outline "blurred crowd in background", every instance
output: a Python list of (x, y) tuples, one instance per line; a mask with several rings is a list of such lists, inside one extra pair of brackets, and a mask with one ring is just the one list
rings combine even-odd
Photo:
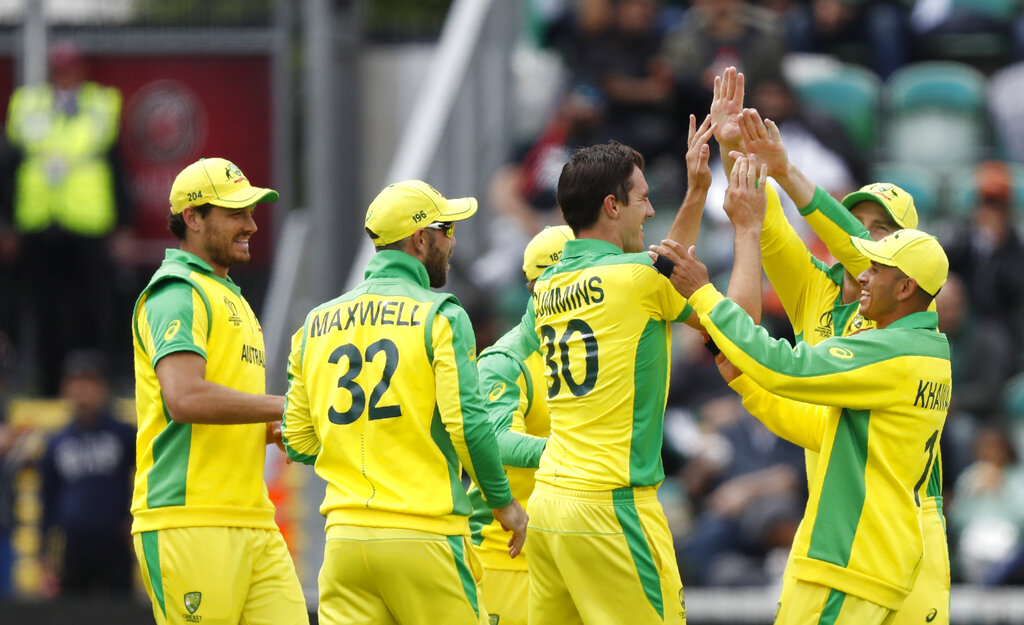
[[(482, 257), (453, 259), (480, 297), (466, 299), (481, 350), (519, 319), (527, 300), (519, 261), (526, 242), (544, 226), (562, 222), (553, 192), (562, 166), (575, 147), (616, 139), (643, 152), (659, 225), (647, 228), (650, 243), (665, 230), (685, 192), (684, 154), (688, 116), (708, 113), (714, 77), (733, 65), (746, 75), (746, 102), (779, 125), (792, 162), (837, 199), (873, 180), (893, 182), (913, 193), (923, 229), (940, 237), (951, 262), (951, 278), (937, 300), (941, 328), (951, 340), (954, 384), (950, 414), (942, 440), (945, 504), (955, 583), (998, 585), (1024, 583), (1024, 336), (1024, 83), (1024, 12), (1015, 0), (534, 0), (528, 45), (558, 67), (556, 81), (536, 81), (552, 104), (480, 195), (494, 243)], [(0, 579), (0, 594), (132, 593), (128, 500), (135, 451), (131, 413), (115, 402), (132, 398), (129, 321), (138, 283), (118, 278), (133, 253), (132, 201), (118, 137), (120, 102), (117, 93), (89, 80), (87, 61), (73, 43), (51, 46), (48, 85), (24, 87), (11, 97), (0, 152)], [(663, 500), (675, 537), (684, 585), (754, 586), (778, 583), (807, 496), (802, 451), (771, 434), (745, 411), (692, 331), (678, 330), (666, 419)], [(732, 256), (730, 226), (720, 206), (726, 180), (714, 163), (716, 182), (709, 199), (697, 252), (714, 275), (726, 276)], [(62, 399), (62, 414), (48, 430), (3, 424), (8, 400)], [(36, 514), (40, 543), (26, 546), (11, 538), (17, 524), (16, 490), (38, 491)], [(11, 581), (16, 549), (33, 549), (41, 564), (28, 589)], [(777, 338), (795, 338), (768, 287), (763, 325)], [(811, 250), (826, 262), (833, 262), (790, 201), (786, 213)], [(69, 184), (77, 216), (39, 205), (62, 206)]]

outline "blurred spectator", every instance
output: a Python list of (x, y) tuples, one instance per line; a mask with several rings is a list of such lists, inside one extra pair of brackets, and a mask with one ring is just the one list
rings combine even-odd
[(910, 53), (907, 3), (900, 0), (809, 0), (802, 2), (782, 0), (765, 2), (781, 13), (785, 19), (792, 52), (825, 54), (865, 65), (873, 69), (883, 80), (909, 61)]
[(132, 257), (128, 197), (117, 148), (122, 95), (115, 89), (86, 81), (86, 61), (75, 45), (64, 41), (52, 46), (48, 57), (49, 83), (18, 87), (9, 103), (6, 135), (10, 150), (7, 172), (7, 197), (0, 200), (0, 262), (17, 264), (21, 310), (19, 347), (31, 347), (39, 370), (35, 376), (44, 394), (53, 395), (57, 390), (63, 356), (71, 348), (90, 347), (111, 350), (117, 320), (127, 321), (128, 314), (116, 315), (112, 255), (121, 263)]
[(680, 120), (686, 120), (689, 114), (695, 114), (701, 120), (710, 107), (715, 76), (721, 75), (726, 67), (734, 66), (745, 75), (748, 94), (765, 78), (780, 75), (782, 59), (787, 50), (785, 31), (778, 17), (769, 10), (755, 6), (744, 0), (694, 0), (681, 25), (666, 34), (664, 45), (664, 54), (672, 69), (677, 91), (677, 115)]
[(522, 283), (518, 260), (521, 250), (531, 238), (546, 226), (564, 224), (555, 196), (557, 182), (563, 166), (575, 149), (592, 143), (596, 130), (603, 122), (603, 106), (593, 88), (577, 87), (564, 96), (540, 136), (532, 144), (518, 148), (511, 162), (498, 169), (490, 183), (489, 201), (494, 213), (490, 226), (490, 240), (496, 243), (489, 246), (489, 251), (478, 259), (473, 267), (474, 279), (479, 286), (490, 288)]
[[(1004, 2), (980, 2), (945, 0), (915, 0), (909, 16), (909, 22), (913, 33), (918, 56), (926, 58), (943, 46), (948, 47), (951, 40), (943, 38), (948, 35), (984, 35), (1003, 44), (991, 48), (997, 50), (1005, 47), (1005, 53), (998, 54), (1000, 62), (1024, 60), (1024, 16), (1021, 12), (1019, 2), (1008, 0)], [(964, 53), (971, 54), (973, 50), (942, 50), (941, 53)], [(961, 39), (961, 46), (966, 43)]]
[(613, 0), (611, 25), (600, 36), (600, 45), (591, 47), (586, 63), (591, 69), (596, 85), (600, 90), (606, 106), (605, 127), (597, 142), (613, 139), (634, 147), (650, 162), (677, 146), (681, 137), (674, 127), (672, 105), (673, 82), (671, 69), (661, 56), (663, 35), (658, 19), (661, 6), (659, 0)]
[(963, 281), (956, 273), (950, 273), (946, 283), (936, 297), (939, 330), (945, 333), (950, 344), (953, 388), (948, 417), (941, 441), (944, 477), (947, 484), (953, 484), (960, 473), (972, 459), (971, 444), (980, 425), (993, 423), (998, 417), (1003, 386), (1013, 374), (1017, 356), (1012, 350), (1012, 344), (1002, 327), (988, 320), (979, 318), (971, 308)]
[(111, 412), (108, 380), (104, 356), (96, 350), (77, 350), (68, 353), (61, 383), (61, 396), (70, 402), (71, 422), (51, 438), (41, 461), (43, 512), (43, 531), (50, 543), (48, 567), (54, 592), (58, 594), (102, 593), (127, 594), (131, 592), (133, 555), (131, 546), (129, 506), (135, 462), (135, 429), (117, 420)]
[(1009, 437), (1003, 429), (995, 426), (985, 426), (978, 433), (974, 443), (974, 460), (956, 481), (947, 513), (950, 527), (950, 537), (955, 546), (954, 550), (964, 581), (974, 584), (986, 583), (1007, 564), (1024, 542), (1024, 469)]
[(1013, 369), (1019, 368), (1019, 355), (1021, 351), (1021, 330), (1024, 323), (1024, 245), (1014, 223), (1013, 188), (1011, 174), (1004, 162), (988, 161), (977, 166), (976, 178), (978, 199), (968, 223), (958, 229), (943, 244), (949, 258), (950, 272), (959, 274), (967, 288), (970, 305), (983, 317), (993, 320), (1003, 328), (1010, 339), (1013, 352), (1017, 356)]
[(20, 461), (17, 446), (21, 434), (8, 423), (7, 408), (7, 391), (4, 362), (0, 358), (0, 600), (13, 595), (12, 570), (14, 558), (12, 542), (12, 533), (15, 526), (14, 509), (14, 485), (16, 473), (20, 467)]
[(696, 333), (687, 333), (682, 357), (674, 362), (666, 415), (666, 475), (677, 474), (694, 513), (690, 526), (674, 525), (680, 570), (685, 585), (764, 585), (779, 580), (806, 502), (803, 451), (773, 434), (743, 409), (739, 399), (716, 373), (717, 367)]

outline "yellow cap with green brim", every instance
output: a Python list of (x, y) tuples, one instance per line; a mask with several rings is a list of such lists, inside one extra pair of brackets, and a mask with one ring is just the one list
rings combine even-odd
[(918, 224), (918, 216), (912, 195), (897, 185), (885, 182), (876, 182), (864, 186), (844, 197), (841, 202), (847, 209), (851, 209), (861, 201), (871, 201), (881, 205), (900, 228), (916, 228)]
[(243, 209), (260, 202), (272, 202), (279, 198), (278, 192), (272, 189), (252, 186), (239, 168), (231, 162), (222, 158), (201, 158), (181, 171), (175, 179), (170, 192), (170, 209), (172, 214), (180, 214), (186, 207), (210, 204), (231, 209)]
[(365, 218), (365, 227), (374, 244), (379, 247), (401, 240), (432, 223), (464, 220), (476, 213), (478, 206), (477, 200), (472, 197), (447, 199), (431, 186), (421, 180), (407, 180), (389, 185), (380, 192), (368, 207)]
[(545, 269), (559, 261), (566, 241), (575, 239), (572, 229), (566, 225), (546, 227), (529, 242), (524, 250), (523, 271), (528, 281), (538, 278)]
[(855, 248), (868, 259), (883, 265), (896, 267), (909, 277), (915, 280), (920, 287), (930, 295), (936, 295), (946, 281), (949, 267), (948, 259), (941, 245), (935, 237), (917, 229), (903, 229), (890, 234), (878, 241), (851, 236), (851, 240)]

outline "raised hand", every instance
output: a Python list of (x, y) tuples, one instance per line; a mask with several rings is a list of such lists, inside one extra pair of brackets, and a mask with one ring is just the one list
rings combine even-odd
[(706, 117), (699, 127), (696, 126), (696, 117), (691, 114), (689, 120), (689, 125), (687, 143), (688, 148), (685, 157), (687, 170), (688, 188), (707, 190), (711, 186), (712, 175), (709, 165), (710, 147), (707, 143), (713, 135), (717, 126), (713, 123), (710, 114)]
[(768, 119), (762, 120), (759, 113), (756, 109), (748, 108), (742, 111), (739, 124), (746, 151), (750, 154), (756, 154), (768, 167), (768, 174), (776, 178), (786, 176), (789, 166), (788, 156), (778, 128), (772, 120)]
[(745, 85), (744, 75), (731, 66), (726, 68), (721, 76), (716, 76), (714, 80), (713, 97), (710, 112), (711, 119), (717, 126), (715, 133), (715, 138), (723, 148), (723, 152), (735, 149), (741, 149), (743, 139), (740, 126), (740, 115), (743, 109), (743, 104)]
[(766, 194), (765, 189), (768, 170), (766, 164), (762, 162), (753, 154), (746, 156), (734, 152), (730, 155), (735, 157), (735, 164), (731, 171), (729, 186), (726, 191), (723, 208), (736, 228), (758, 227), (763, 223), (766, 207)]

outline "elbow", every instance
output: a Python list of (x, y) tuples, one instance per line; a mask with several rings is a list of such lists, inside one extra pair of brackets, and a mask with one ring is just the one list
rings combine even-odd
[(164, 402), (167, 413), (171, 420), (178, 424), (193, 423), (192, 412), (188, 401), (179, 397), (164, 396)]

